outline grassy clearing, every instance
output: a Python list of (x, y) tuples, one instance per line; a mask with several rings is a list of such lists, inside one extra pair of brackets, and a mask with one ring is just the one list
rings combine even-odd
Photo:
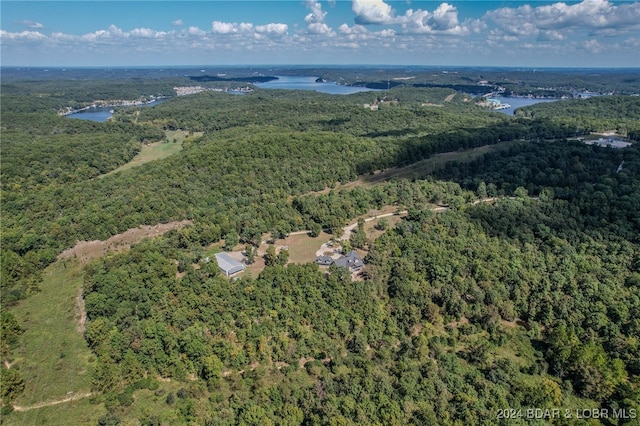
[(182, 144), (170, 142), (156, 142), (148, 145), (143, 145), (140, 152), (129, 162), (101, 176), (102, 177), (115, 173), (127, 170), (155, 160), (157, 160), (168, 157), (178, 152), (182, 149)]
[[(320, 248), (322, 244), (330, 240), (332, 236), (326, 232), (322, 232), (318, 237), (313, 238), (306, 234), (291, 235), (284, 239), (276, 240), (274, 244), (277, 250), (287, 247), (289, 254), (289, 263), (296, 263), (301, 264), (314, 262), (316, 258), (316, 251)], [(263, 256), (268, 248), (269, 244), (265, 243), (258, 248), (258, 253), (253, 264), (246, 266), (245, 274), (249, 274), (254, 277), (258, 276), (265, 267)], [(234, 251), (243, 251), (245, 246), (243, 245), (234, 246)], [(266, 241), (270, 236), (266, 233), (262, 241)]]
[[(180, 398), (176, 397), (177, 391), (181, 388), (189, 388), (188, 384), (175, 381), (169, 382), (161, 383), (159, 389), (154, 391), (148, 390), (138, 390), (133, 394), (134, 402), (130, 407), (124, 408), (115, 414), (121, 419), (121, 426), (138, 426), (145, 420), (155, 419), (160, 421), (162, 425), (173, 425), (184, 424), (179, 421), (178, 409), (181, 404)], [(166, 403), (169, 392), (174, 395), (175, 402), (171, 404)], [(208, 404), (202, 401), (197, 404), (204, 409), (208, 408)]]
[(416, 179), (422, 178), (444, 167), (447, 163), (452, 161), (464, 163), (472, 161), (485, 154), (491, 152), (505, 150), (517, 142), (511, 141), (506, 141), (490, 145), (486, 145), (468, 150), (443, 153), (434, 155), (428, 158), (404, 167), (395, 167), (365, 175), (361, 175), (357, 180), (343, 184), (339, 184), (332, 188), (327, 188), (321, 191), (311, 192), (308, 194), (326, 194), (332, 190), (347, 190), (359, 187), (371, 187), (375, 185), (395, 178)]
[(316, 252), (321, 246), (332, 238), (332, 235), (325, 232), (322, 232), (319, 236), (314, 238), (309, 236), (308, 234), (295, 235), (287, 237), (286, 239), (277, 241), (277, 246), (288, 246), (289, 256), (289, 261), (292, 263), (296, 263), (300, 264), (314, 262), (316, 258)]
[(2, 424), (8, 426), (19, 425), (23, 426), (30, 425), (64, 426), (79, 425), (96, 425), (100, 417), (106, 414), (106, 410), (102, 404), (98, 405), (92, 402), (91, 398), (85, 398), (76, 401), (22, 412), (14, 412), (2, 418)]
[(527, 369), (532, 365), (536, 363), (535, 349), (532, 345), (532, 341), (528, 338), (526, 329), (521, 325), (515, 328), (502, 326), (502, 329), (508, 338), (509, 345), (500, 346), (492, 351), (492, 356), (493, 360), (504, 359), (508, 359), (521, 370)]
[(93, 356), (77, 327), (79, 316), (76, 304), (76, 299), (83, 283), (82, 269), (76, 261), (55, 262), (45, 270), (44, 280), (40, 287), (41, 291), (22, 301), (11, 309), (25, 330), (20, 339), (19, 346), (12, 352), (15, 358), (13, 368), (19, 369), (25, 379), (25, 392), (14, 401), (14, 405), (28, 406), (44, 402), (63, 399), (69, 396), (69, 392), (77, 393), (90, 391)]
[[(386, 232), (382, 230), (377, 230), (375, 227), (381, 219), (374, 219), (376, 220), (369, 221), (365, 223), (364, 228), (368, 241), (372, 242)], [(397, 223), (401, 221), (403, 216), (397, 215), (386, 217), (386, 219), (389, 224), (388, 229), (393, 229)]]
[[(143, 145), (140, 152), (128, 163), (121, 166), (101, 176), (102, 177), (115, 173), (130, 169), (149, 162), (162, 159), (173, 155), (181, 150), (184, 140), (189, 136), (189, 132), (178, 130), (176, 131), (166, 131), (167, 142), (155, 142), (147, 145)], [(198, 133), (193, 136), (201, 136), (203, 133)]]
[(420, 161), (405, 167), (397, 168), (391, 168), (384, 171), (375, 173), (372, 175), (364, 175), (354, 182), (360, 186), (370, 186), (394, 178), (404, 178), (409, 179), (418, 178), (422, 178), (439, 169), (443, 168), (447, 163), (452, 161), (464, 163), (472, 161), (486, 153), (508, 149), (515, 142), (509, 141), (495, 144), (482, 146), (468, 150), (451, 152), (436, 154), (429, 158)]

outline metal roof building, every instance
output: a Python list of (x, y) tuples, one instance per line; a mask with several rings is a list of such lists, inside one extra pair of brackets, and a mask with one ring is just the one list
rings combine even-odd
[(219, 267), (226, 276), (230, 276), (236, 273), (243, 271), (246, 268), (243, 264), (234, 259), (226, 253), (216, 253), (215, 256)]

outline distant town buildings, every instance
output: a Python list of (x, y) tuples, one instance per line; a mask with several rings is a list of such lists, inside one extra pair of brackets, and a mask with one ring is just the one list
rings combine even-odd
[(64, 107), (58, 110), (58, 115), (65, 116), (71, 115), (80, 112), (89, 110), (92, 108), (121, 107), (140, 106), (150, 104), (157, 101), (162, 98), (151, 95), (145, 97), (134, 100), (96, 100), (91, 103), (93, 104), (80, 108)]
[(243, 87), (239, 87), (231, 89), (229, 88), (208, 88), (200, 86), (182, 86), (180, 87), (175, 87), (173, 88), (177, 95), (177, 96), (181, 96), (195, 94), (207, 91), (220, 92), (236, 92), (247, 93), (253, 91), (249, 86)]

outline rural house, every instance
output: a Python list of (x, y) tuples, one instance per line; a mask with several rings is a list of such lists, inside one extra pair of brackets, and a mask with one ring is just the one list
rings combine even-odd
[(316, 259), (316, 263), (323, 266), (329, 266), (333, 264), (339, 267), (343, 267), (347, 268), (352, 272), (356, 272), (362, 269), (364, 262), (356, 251), (352, 250), (346, 255), (342, 256), (338, 259), (334, 259), (326, 255), (322, 256), (318, 256)]

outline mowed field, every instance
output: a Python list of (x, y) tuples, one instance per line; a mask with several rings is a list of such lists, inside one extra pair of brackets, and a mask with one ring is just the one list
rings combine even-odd
[[(101, 176), (102, 177), (115, 173), (130, 169), (152, 161), (163, 159), (175, 154), (181, 150), (184, 140), (189, 136), (189, 132), (185, 131), (178, 130), (174, 131), (166, 131), (167, 141), (157, 142), (142, 146), (140, 151), (130, 162), (119, 167)], [(202, 136), (201, 132), (193, 134), (195, 136)]]
[(79, 327), (82, 314), (77, 304), (77, 298), (83, 282), (82, 268), (77, 261), (68, 260), (55, 262), (45, 270), (44, 280), (40, 285), (40, 291), (10, 308), (25, 331), (20, 338), (18, 347), (14, 349), (10, 367), (18, 369), (24, 378), (25, 390), (12, 404), (26, 410), (13, 413), (3, 419), (3, 424), (29, 425), (33, 424), (62, 425), (69, 424), (67, 418), (83, 419), (83, 424), (96, 424), (98, 418), (105, 413), (104, 406), (90, 403), (91, 398), (84, 398), (60, 404), (31, 409), (34, 405), (51, 404), (71, 397), (90, 393), (91, 382), (95, 358), (87, 346)]
[(308, 234), (302, 234), (292, 235), (283, 240), (278, 240), (276, 245), (281, 246), (288, 247), (289, 255), (289, 262), (301, 264), (314, 262), (316, 258), (316, 252), (321, 246), (332, 238), (332, 235), (323, 231), (316, 238), (312, 237)]

